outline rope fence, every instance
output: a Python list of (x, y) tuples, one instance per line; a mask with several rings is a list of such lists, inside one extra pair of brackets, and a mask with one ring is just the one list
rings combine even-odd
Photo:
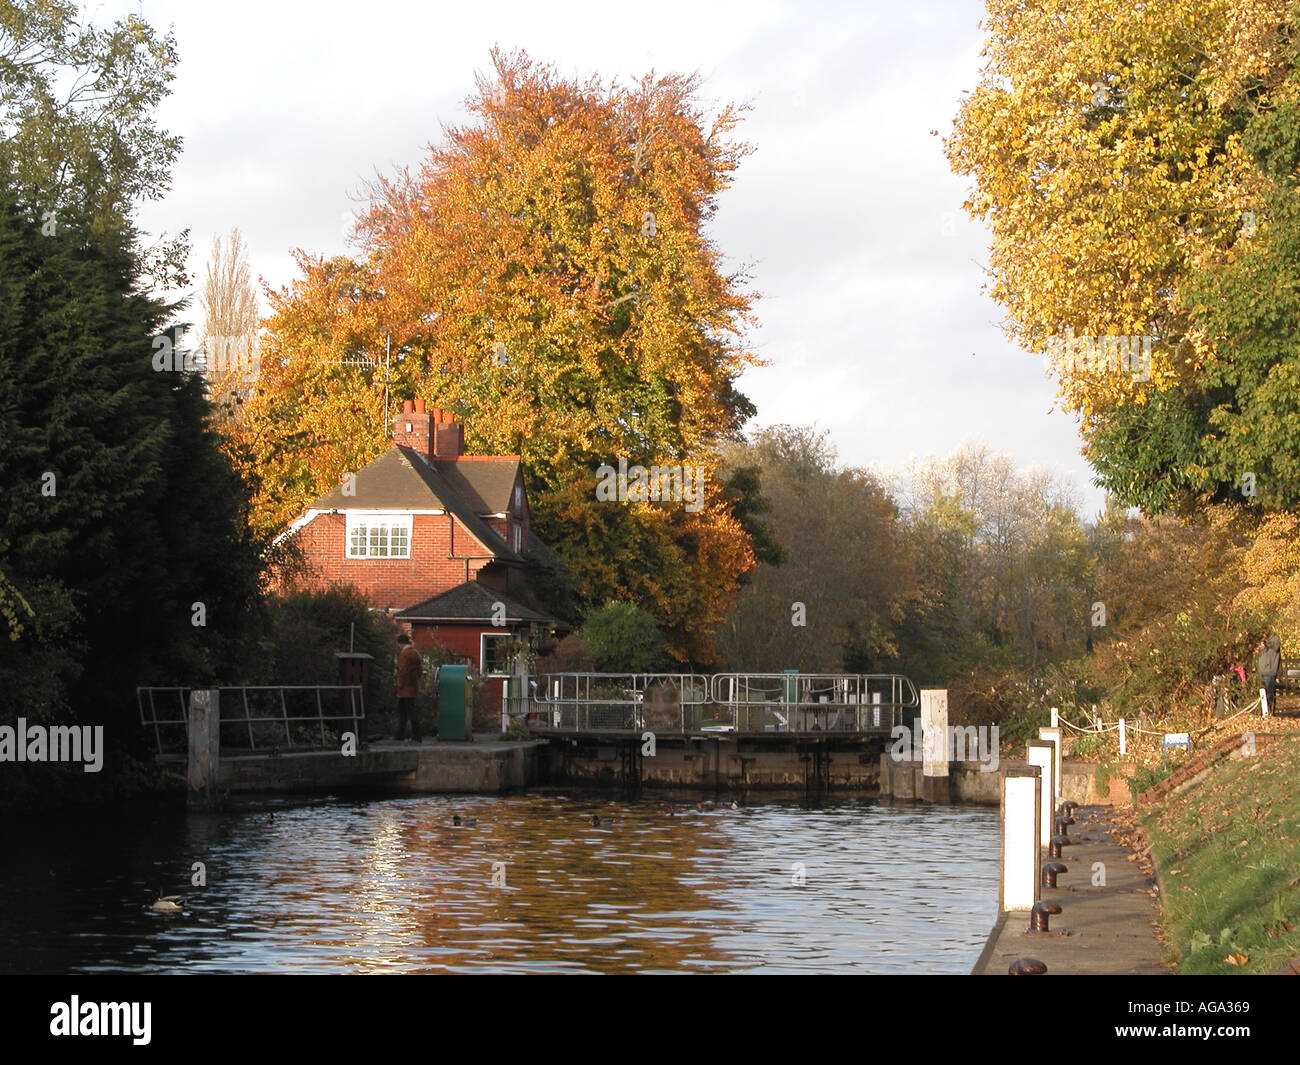
[[(1120, 720), (1124, 722), (1126, 733), (1159, 737), (1168, 734), (1166, 730), (1153, 730), (1141, 728), (1124, 718), (1117, 719), (1114, 723), (1106, 724), (1094, 711), (1094, 717), (1087, 727), (1080, 726), (1066, 719), (1063, 713), (1057, 711), (1057, 722), (1077, 733), (1085, 735), (1096, 735), (1120, 730)], [(1188, 732), (1188, 736), (1197, 736), (1219, 729), (1228, 722), (1245, 715), (1254, 713), (1261, 705), (1261, 699), (1257, 696), (1252, 702), (1233, 714), (1214, 723), (1193, 731)]]

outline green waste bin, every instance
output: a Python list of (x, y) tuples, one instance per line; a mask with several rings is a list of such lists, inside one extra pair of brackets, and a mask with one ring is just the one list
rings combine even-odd
[(471, 740), (468, 700), (468, 667), (464, 665), (445, 665), (439, 668), (437, 685), (438, 689), (438, 740)]

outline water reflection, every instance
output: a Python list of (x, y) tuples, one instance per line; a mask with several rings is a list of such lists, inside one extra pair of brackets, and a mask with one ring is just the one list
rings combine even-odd
[[(920, 807), (850, 799), (813, 809), (775, 800), (735, 810), (725, 804), (702, 811), (652, 798), (631, 804), (594, 796), (538, 794), (503, 797), (440, 797), (266, 805), (213, 815), (177, 811), (68, 817), (0, 826), (0, 972), (477, 972), (969, 972), (995, 915), (998, 833), (995, 807)], [(148, 911), (153, 897), (178, 892), (187, 895), (187, 914), (171, 919)], [(190, 887), (193, 862), (205, 863), (207, 887)], [(504, 886), (493, 886), (493, 862), (504, 862)]]

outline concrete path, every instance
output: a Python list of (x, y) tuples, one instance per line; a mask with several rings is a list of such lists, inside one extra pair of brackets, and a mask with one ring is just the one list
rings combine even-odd
[[(1030, 921), (1028, 911), (1014, 911), (998, 922), (974, 970), (974, 975), (1005, 975), (1016, 957), (1032, 957), (1046, 963), (1048, 975), (1077, 974), (1168, 974), (1171, 970), (1163, 964), (1164, 948), (1157, 935), (1159, 912), (1155, 882), (1132, 857), (1133, 849), (1113, 838), (1117, 825), (1110, 807), (1092, 806), (1075, 811), (1076, 824), (1068, 829), (1072, 844), (1063, 848), (1061, 861), (1070, 870), (1058, 877), (1058, 889), (1041, 888), (1041, 899), (1059, 903), (1062, 913), (1051, 917), (1049, 934), (1026, 934)], [(1104, 887), (1099, 883), (1104, 870)]]

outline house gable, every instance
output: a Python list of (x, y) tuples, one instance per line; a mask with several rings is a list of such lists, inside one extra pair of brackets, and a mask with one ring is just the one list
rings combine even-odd
[(394, 422), (395, 445), (317, 500), (283, 535), (297, 533), (311, 572), (304, 585), (354, 583), (377, 606), (391, 611), (426, 601), (480, 578), (490, 586), (531, 598), (524, 579), (523, 556), (532, 541), (520, 456), (462, 456), (463, 429), (449, 412), (424, 413), (423, 406), (407, 400)]

